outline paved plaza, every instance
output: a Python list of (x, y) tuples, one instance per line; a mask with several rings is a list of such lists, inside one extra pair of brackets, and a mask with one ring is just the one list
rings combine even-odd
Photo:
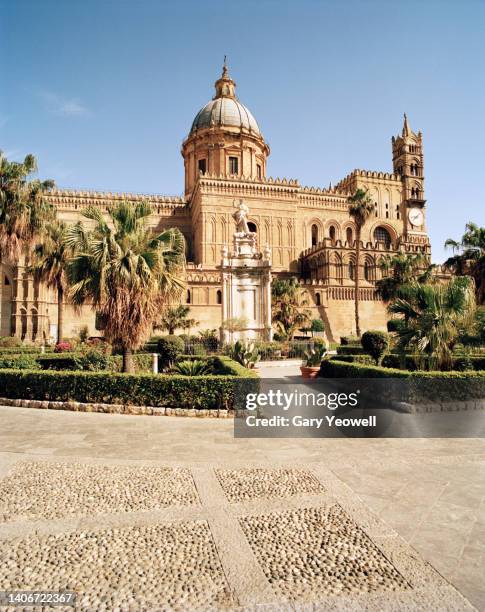
[(485, 442), (478, 439), (258, 439), (233, 439), (231, 420), (88, 414), (0, 406), (0, 589), (66, 589), (78, 591), (78, 608), (102, 610), (168, 609), (369, 610), (485, 610)]

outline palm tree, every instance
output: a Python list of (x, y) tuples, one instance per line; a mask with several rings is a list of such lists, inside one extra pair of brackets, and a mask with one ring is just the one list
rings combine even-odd
[(375, 205), (366, 189), (357, 189), (354, 194), (348, 197), (347, 201), (349, 205), (349, 214), (353, 219), (356, 227), (355, 254), (356, 263), (354, 277), (355, 286), (354, 291), (355, 315), (356, 333), (359, 338), (361, 334), (359, 314), (359, 289), (360, 267), (361, 232), (362, 228), (375, 209)]
[(167, 308), (160, 320), (154, 327), (163, 331), (168, 331), (169, 335), (173, 335), (177, 329), (189, 330), (197, 323), (195, 319), (187, 318), (190, 311), (190, 307), (182, 305), (172, 306)]
[(380, 261), (379, 266), (384, 276), (376, 282), (376, 288), (384, 301), (388, 302), (398, 296), (405, 288), (409, 284), (413, 282), (426, 283), (430, 282), (432, 278), (432, 272), (435, 266), (429, 264), (428, 258), (423, 254), (415, 254), (400, 253), (393, 255), (387, 255)]
[(18, 259), (23, 249), (32, 244), (47, 222), (52, 221), (55, 215), (54, 209), (45, 201), (44, 194), (54, 187), (54, 182), (50, 180), (41, 181), (37, 179), (28, 181), (28, 177), (37, 170), (36, 158), (32, 155), (27, 155), (23, 162), (9, 162), (0, 150), (0, 256), (12, 259)]
[(61, 342), (63, 338), (63, 323), (64, 297), (67, 286), (67, 268), (72, 255), (72, 249), (68, 246), (67, 241), (68, 230), (66, 224), (61, 221), (57, 221), (46, 226), (42, 242), (36, 245), (33, 252), (32, 262), (28, 272), (33, 274), (36, 280), (45, 282), (48, 287), (54, 288), (57, 292), (58, 319), (57, 330), (57, 343)]
[(415, 283), (408, 287), (407, 298), (396, 298), (388, 308), (389, 312), (400, 317), (396, 330), (398, 337), (398, 347), (403, 354), (406, 349), (411, 348), (425, 360), (429, 369), (449, 369), (452, 364), (452, 356), (453, 348), (463, 330), (470, 329), (475, 323), (475, 296), (471, 279), (464, 277), (453, 277), (447, 284), (426, 285)]
[(311, 318), (309, 313), (305, 308), (307, 303), (301, 296), (301, 290), (298, 282), (294, 277), (287, 280), (276, 279), (272, 285), (272, 322), (277, 325), (287, 339), (292, 340), (295, 332), (306, 324), (310, 322)]
[(70, 284), (69, 297), (77, 307), (89, 302), (105, 322), (105, 336), (108, 341), (121, 348), (123, 355), (123, 372), (133, 372), (132, 351), (137, 349), (148, 339), (157, 317), (166, 304), (179, 297), (184, 286), (183, 277), (185, 269), (185, 243), (182, 233), (177, 229), (168, 229), (160, 233), (151, 231), (148, 227), (149, 216), (152, 212), (151, 206), (145, 202), (134, 204), (124, 201), (108, 208), (109, 225), (99, 208), (91, 206), (83, 211), (83, 216), (94, 223), (93, 229), (87, 229), (81, 221), (69, 228), (67, 244), (74, 249), (74, 255), (69, 265), (68, 274)]
[(452, 239), (446, 240), (445, 247), (453, 249), (457, 254), (451, 257), (445, 262), (445, 266), (453, 270), (456, 274), (463, 275), (469, 275), (473, 277), (475, 281), (477, 300), (480, 304), (485, 303), (485, 227), (480, 227), (472, 221), (466, 224), (464, 235), (459, 242)]

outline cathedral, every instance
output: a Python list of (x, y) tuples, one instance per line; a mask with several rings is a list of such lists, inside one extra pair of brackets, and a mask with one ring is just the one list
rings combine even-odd
[[(148, 200), (153, 206), (152, 224), (157, 230), (178, 226), (187, 242), (187, 288), (181, 301), (191, 307), (190, 316), (198, 321), (197, 329), (219, 329), (223, 321), (223, 293), (221, 279), (221, 253), (231, 245), (234, 232), (234, 202), (243, 200), (248, 209), (248, 226), (259, 249), (270, 253), (272, 278), (294, 276), (300, 279), (303, 297), (314, 317), (323, 319), (329, 340), (354, 333), (355, 226), (348, 212), (347, 198), (359, 188), (367, 189), (375, 203), (375, 215), (367, 221), (362, 231), (361, 259), (359, 263), (361, 329), (386, 329), (386, 307), (376, 292), (375, 283), (380, 277), (379, 260), (386, 255), (401, 252), (430, 254), (430, 243), (426, 232), (422, 134), (412, 131), (405, 115), (401, 134), (392, 138), (392, 173), (356, 169), (335, 185), (326, 189), (303, 186), (297, 180), (272, 178), (266, 174), (270, 149), (255, 118), (236, 96), (236, 85), (225, 64), (221, 76), (215, 83), (215, 95), (196, 115), (181, 148), (185, 171), (184, 197), (84, 191), (52, 190), (47, 199), (57, 208), (59, 217), (67, 223), (77, 222), (81, 210), (89, 204), (105, 208), (120, 200)], [(56, 335), (57, 309), (54, 291), (33, 282), (26, 271), (25, 262), (5, 262), (1, 264), (0, 291), (0, 336), (16, 335), (28, 343), (52, 340)], [(87, 325), (90, 335), (98, 335), (95, 313), (87, 306), (79, 313), (66, 304), (64, 326), (66, 338), (75, 336)]]

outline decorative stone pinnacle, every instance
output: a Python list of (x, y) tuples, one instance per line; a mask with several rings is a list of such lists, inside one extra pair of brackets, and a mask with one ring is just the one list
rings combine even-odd
[(410, 130), (406, 113), (404, 113), (404, 122), (402, 134), (404, 136), (409, 136), (410, 134)]

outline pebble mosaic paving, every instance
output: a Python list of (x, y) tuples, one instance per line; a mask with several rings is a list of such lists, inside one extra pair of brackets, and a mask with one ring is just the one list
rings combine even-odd
[(95, 460), (90, 462), (42, 460), (19, 461), (9, 456), (3, 465), (0, 457), (0, 562), (0, 590), (56, 590), (77, 591), (77, 610), (118, 610), (221, 610), (286, 612), (310, 605), (312, 610), (398, 610), (439, 609), (442, 602), (455, 611), (472, 609), (468, 602), (391, 529), (372, 514), (324, 467), (310, 469), (188, 463), (183, 467)]
[(165, 468), (146, 466), (135, 467), (41, 462), (21, 462), (10, 475), (0, 481), (0, 522), (21, 518), (29, 519), (42, 518), (50, 519), (71, 516), (88, 516), (94, 514), (113, 512), (128, 512), (154, 510), (174, 505), (192, 505), (198, 503), (198, 497), (190, 471), (182, 468)]
[(67, 590), (79, 592), (78, 607), (90, 610), (112, 610), (117, 607), (128, 610), (167, 609), (191, 610), (226, 609), (235, 603), (221, 566), (210, 530), (206, 522), (196, 521), (176, 524), (137, 527), (45, 536), (34, 536), (0, 543), (0, 590), (17, 589)]
[(334, 595), (356, 593), (368, 593), (385, 590), (407, 589), (410, 585), (406, 581), (359, 527), (337, 504), (326, 508), (306, 508), (292, 511), (242, 517), (239, 522), (267, 578), (281, 594), (291, 599), (310, 599), (324, 595)]
[(324, 488), (319, 482), (309, 471), (302, 469), (284, 468), (278, 469), (245, 468), (241, 469), (217, 469), (216, 474), (229, 502), (242, 502), (247, 500), (281, 498), (305, 494), (320, 494), (324, 492)]

